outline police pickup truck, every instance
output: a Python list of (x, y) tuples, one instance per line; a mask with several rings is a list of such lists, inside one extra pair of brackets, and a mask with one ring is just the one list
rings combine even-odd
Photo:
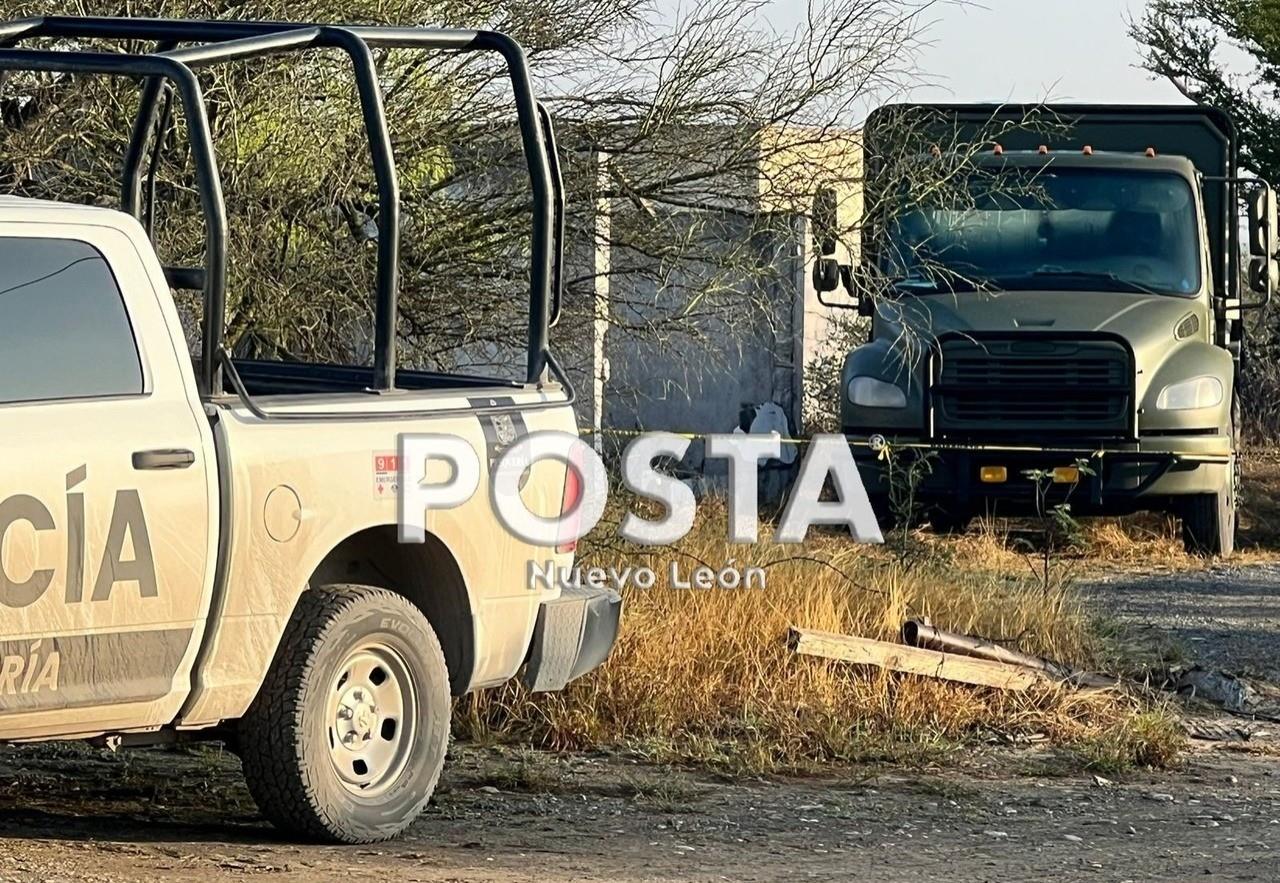
[[(450, 727), (450, 697), (522, 676), (533, 689), (555, 689), (602, 662), (615, 638), (620, 609), (616, 594), (529, 587), (529, 560), (571, 564), (570, 548), (536, 548), (499, 525), (485, 492), (496, 443), (541, 430), (575, 433), (571, 391), (546, 344), (557, 311), (563, 199), (549, 117), (532, 94), (523, 52), (510, 38), (489, 32), (267, 23), (52, 17), (0, 23), (0, 70), (128, 77), (141, 89), (137, 118), (123, 163), (122, 210), (0, 197), (0, 429), (9, 446), (0, 466), (0, 740), (103, 739), (116, 746), (208, 737), (225, 739), (239, 751), (250, 789), (268, 820), (296, 835), (353, 843), (389, 838), (409, 824), (429, 799), (443, 767)], [(379, 186), (378, 265), (373, 367), (238, 361), (223, 344), (227, 267), (226, 210), (197, 70), (204, 65), (318, 47), (344, 52), (352, 61)], [(527, 379), (516, 383), (398, 369), (395, 343), (398, 193), (372, 48), (499, 52), (510, 71), (534, 200)], [(204, 265), (162, 267), (143, 224), (144, 167), (172, 100), (180, 100), (205, 222)], [(426, 513), (425, 543), (399, 543), (396, 454), (402, 433), (444, 433), (470, 441), (482, 466), (480, 492), (460, 507)], [(520, 495), (533, 514), (552, 518), (574, 503), (564, 462), (536, 462)], [(170, 287), (201, 290), (204, 313), (197, 357), (192, 357)], [(83, 51), (87, 41), (128, 41), (152, 52)]]

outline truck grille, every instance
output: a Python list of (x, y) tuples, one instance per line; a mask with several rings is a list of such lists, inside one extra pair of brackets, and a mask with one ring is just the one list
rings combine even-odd
[(1107, 340), (1051, 340), (962, 338), (944, 340), (934, 354), (933, 416), (935, 433), (942, 436), (973, 436), (988, 432), (1046, 432), (1105, 437), (1131, 434), (1134, 372), (1129, 351), (1118, 342)]

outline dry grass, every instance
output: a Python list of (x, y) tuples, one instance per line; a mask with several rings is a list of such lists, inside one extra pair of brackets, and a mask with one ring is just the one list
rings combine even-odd
[[(1081, 519), (1079, 536), (1071, 548), (1055, 552), (1055, 562), (1063, 576), (1091, 576), (1103, 571), (1132, 570), (1172, 570), (1204, 567), (1205, 559), (1184, 552), (1178, 520), (1173, 516), (1145, 513), (1122, 518)], [(1238, 564), (1280, 559), (1280, 450), (1260, 449), (1247, 451), (1243, 457), (1244, 491), (1237, 551)], [(959, 537), (921, 538), (932, 545), (936, 554), (949, 555), (971, 567), (999, 572), (1026, 571), (1039, 555), (1036, 524), (1025, 520), (990, 517), (978, 519), (969, 534)]]
[[(964, 539), (936, 540), (917, 535), (906, 552), (855, 546), (843, 535), (813, 535), (803, 547), (727, 544), (723, 512), (704, 502), (698, 528), (673, 551), (618, 547), (609, 527), (584, 546), (589, 563), (653, 566), (661, 580), (653, 589), (628, 591), (621, 638), (608, 664), (562, 693), (533, 697), (512, 686), (477, 697), (459, 711), (459, 730), (474, 737), (531, 739), (553, 747), (629, 746), (665, 760), (690, 759), (745, 770), (797, 769), (834, 761), (933, 759), (962, 744), (1040, 736), (1077, 749), (1085, 762), (1109, 769), (1128, 763), (1167, 763), (1181, 741), (1170, 716), (1126, 696), (1083, 694), (1054, 687), (1015, 695), (847, 666), (793, 655), (784, 646), (790, 625), (893, 640), (906, 617), (925, 614), (944, 627), (1007, 641), (1025, 651), (1078, 665), (1096, 664), (1107, 652), (1089, 614), (1070, 588), (1067, 568), (1054, 559), (1047, 581), (1035, 573), (995, 524)], [(688, 570), (697, 563), (765, 566), (769, 583), (764, 590), (674, 589), (664, 576), (673, 558)]]
[(1244, 504), (1241, 520), (1241, 545), (1248, 557), (1255, 559), (1274, 560), (1280, 553), (1280, 449), (1250, 451), (1243, 460), (1245, 484), (1244, 491)]

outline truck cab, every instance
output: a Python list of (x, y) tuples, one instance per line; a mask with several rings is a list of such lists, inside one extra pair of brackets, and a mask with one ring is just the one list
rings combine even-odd
[[(1026, 514), (1065, 502), (1077, 514), (1113, 514), (1152, 509), (1179, 515), (1188, 550), (1225, 557), (1235, 546), (1240, 418), (1237, 372), (1244, 345), (1242, 311), (1266, 301), (1274, 284), (1274, 200), (1266, 183), (1234, 179), (1236, 146), (1229, 118), (1202, 108), (1021, 108), (909, 106), (881, 110), (868, 124), (868, 149), (913, 149), (890, 138), (904, 114), (941, 120), (971, 137), (960, 160), (935, 146), (919, 149), (921, 175), (934, 163), (946, 165), (949, 184), (922, 198), (907, 186), (875, 178), (876, 162), (868, 158), (868, 191), (879, 207), (863, 227), (863, 265), (843, 275), (871, 321), (869, 340), (849, 353), (842, 371), (841, 419), (874, 500), (888, 517), (892, 490), (888, 457), (929, 458), (915, 495), (935, 527), (955, 531), (979, 513)], [(1254, 298), (1242, 297), (1236, 202), (1251, 195)], [(976, 132), (1001, 122), (989, 142)], [(1027, 122), (1054, 119), (1051, 131)]]

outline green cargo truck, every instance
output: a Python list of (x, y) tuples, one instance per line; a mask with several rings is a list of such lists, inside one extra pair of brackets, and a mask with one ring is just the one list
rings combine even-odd
[[(1239, 494), (1240, 409), (1237, 380), (1245, 346), (1243, 312), (1266, 303), (1277, 282), (1275, 197), (1268, 183), (1236, 177), (1238, 146), (1230, 118), (1204, 107), (897, 105), (875, 111), (866, 127), (866, 205), (855, 265), (837, 263), (828, 199), (820, 195), (814, 212), (819, 253), (813, 279), (820, 292), (844, 288), (871, 325), (869, 340), (849, 353), (842, 371), (841, 421), (877, 510), (890, 514), (890, 459), (927, 457), (914, 496), (936, 529), (957, 531), (982, 512), (1033, 513), (1067, 500), (1074, 514), (1118, 514), (1147, 509), (1178, 515), (1189, 551), (1226, 557), (1234, 548)], [(915, 186), (903, 183), (901, 158), (908, 155), (922, 172)], [(929, 163), (943, 172), (927, 187)]]

